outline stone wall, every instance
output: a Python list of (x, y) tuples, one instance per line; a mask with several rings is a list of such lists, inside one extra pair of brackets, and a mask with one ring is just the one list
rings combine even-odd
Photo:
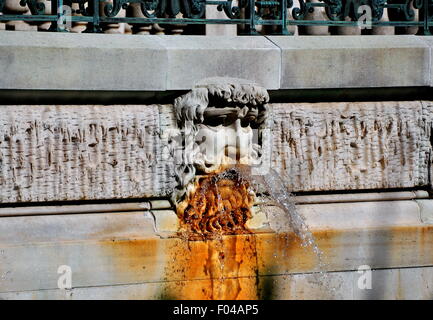
[[(0, 182), (0, 203), (24, 202), (119, 199), (169, 196), (176, 185), (175, 176), (175, 166), (170, 143), (171, 135), (178, 130), (172, 105), (121, 105), (101, 106), (81, 105), (45, 106), (20, 105), (16, 106), (0, 105), (0, 155), (2, 176)], [(272, 137), (268, 148), (271, 152), (270, 167), (286, 177), (288, 185), (292, 191), (326, 191), (430, 187), (431, 158), (432, 101), (401, 101), (396, 102), (318, 103), (301, 103), (269, 104), (271, 121), (268, 128)]]
[[(379, 299), (432, 298), (432, 206), (431, 198), (432, 102), (422, 98), (378, 101), (366, 96), (356, 102), (339, 97), (338, 101), (311, 103), (290, 101), (288, 92), (308, 93), (308, 89), (371, 89), (396, 88), (431, 90), (432, 40), (428, 37), (406, 36), (348, 37), (185, 37), (67, 34), (0, 32), (0, 89), (3, 97), (11, 93), (42, 92), (48, 97), (64, 94), (71, 98), (70, 104), (56, 105), (54, 100), (46, 104), (16, 104), (0, 101), (0, 299), (69, 299), (118, 298), (122, 299), (195, 298), (207, 299), (308, 298)], [(296, 196), (296, 210), (303, 215), (323, 255), (321, 262), (311, 248), (304, 248), (289, 229), (285, 235), (274, 233), (271, 228), (283, 215), (275, 203), (265, 202), (253, 208), (253, 218), (247, 222), (252, 234), (225, 237), (220, 241), (185, 241), (175, 236), (180, 222), (168, 198), (176, 184), (169, 136), (178, 130), (172, 103), (79, 105), (74, 101), (85, 91), (90, 95), (146, 93), (150, 96), (168, 92), (177, 97), (201, 79), (215, 76), (247, 78), (277, 92), (280, 101), (270, 101), (267, 127), (270, 131), (270, 167), (285, 179), (291, 191), (316, 193)], [(373, 268), (373, 290), (360, 290), (357, 284), (361, 264)], [(72, 268), (72, 289), (58, 289), (58, 268), (64, 264)], [(327, 272), (327, 278), (321, 278), (320, 270)]]
[(134, 92), (146, 91), (159, 92), (170, 90), (190, 90), (198, 80), (217, 76), (249, 79), (270, 90), (345, 88), (422, 87), (430, 87), (432, 83), (431, 67), (432, 43), (431, 37), (413, 36), (392, 36), (300, 37), (266, 36), (218, 37), (176, 37), (151, 35), (138, 38), (133, 36), (121, 35), (7, 32), (0, 32), (0, 89), (41, 90), (129, 91)]

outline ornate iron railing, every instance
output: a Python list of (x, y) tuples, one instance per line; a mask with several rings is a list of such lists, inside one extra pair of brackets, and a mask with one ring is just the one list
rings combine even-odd
[[(277, 26), (276, 32), (280, 34), (289, 34), (287, 27), (291, 25), (304, 26), (360, 26), (368, 24), (371, 28), (376, 26), (403, 27), (418, 27), (420, 34), (429, 34), (433, 23), (431, 14), (432, 10), (433, 0), (322, 0), (316, 2), (301, 0), (283, 0), (240, 0), (236, 2), (232, 0), (114, 0), (110, 1), (96, 0), (51, 0), (50, 11), (55, 14), (47, 14), (46, 4), (37, 0), (21, 0), (20, 5), (29, 8), (31, 14), (27, 15), (10, 13), (7, 9), (7, 2), (12, 0), (0, 0), (0, 21), (52, 22), (50, 31), (68, 31), (64, 29), (65, 21), (76, 22), (88, 22), (86, 32), (100, 32), (102, 24), (119, 23), (142, 24), (229, 24), (244, 25), (246, 34), (255, 34), (257, 25), (268, 25)], [(138, 4), (144, 17), (118, 17), (119, 10), (124, 9), (134, 3)], [(218, 10), (225, 13), (226, 19), (206, 19), (206, 10), (207, 6), (216, 6)], [(316, 10), (324, 10), (328, 20), (308, 20), (308, 14)], [(385, 7), (394, 18), (390, 21), (382, 21)], [(71, 8), (72, 3), (77, 4), (78, 9), (69, 11), (64, 8)], [(415, 10), (419, 13), (416, 20)]]

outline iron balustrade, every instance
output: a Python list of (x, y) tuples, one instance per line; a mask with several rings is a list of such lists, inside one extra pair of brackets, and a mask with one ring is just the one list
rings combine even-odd
[[(245, 34), (257, 34), (256, 26), (261, 25), (277, 26), (276, 34), (290, 34), (287, 27), (291, 25), (300, 26), (342, 26), (355, 27), (367, 23), (372, 27), (378, 26), (401, 27), (419, 27), (421, 34), (429, 35), (433, 25), (431, 11), (433, 0), (320, 0), (320, 2), (309, 2), (299, 0), (295, 6), (293, 0), (264, 1), (260, 0), (220, 0), (114, 0), (110, 1), (94, 0), (51, 0), (51, 11), (57, 14), (46, 14), (45, 4), (34, 0), (21, 0), (20, 5), (30, 10), (30, 15), (18, 15), (7, 12), (5, 4), (7, 0), (0, 0), (0, 21), (52, 22), (49, 31), (65, 31), (64, 22), (68, 20), (72, 22), (88, 22), (86, 32), (101, 32), (101, 25), (114, 23), (147, 24), (226, 24), (245, 25)], [(126, 9), (132, 3), (139, 4), (144, 17), (116, 17), (121, 9)], [(227, 19), (206, 19), (206, 7), (211, 5), (216, 6), (218, 10), (225, 13)], [(328, 20), (307, 20), (308, 14), (313, 12), (317, 8), (323, 8), (326, 13)], [(391, 21), (381, 21), (385, 8), (397, 18)], [(78, 4), (78, 10), (64, 10), (72, 7), (72, 3)], [(415, 19), (415, 9), (419, 12), (419, 20)], [(291, 18), (287, 19), (289, 11)]]

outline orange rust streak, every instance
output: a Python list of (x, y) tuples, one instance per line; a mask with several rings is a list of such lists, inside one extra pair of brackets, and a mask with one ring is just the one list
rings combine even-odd
[(111, 262), (110, 264), (116, 277), (120, 275), (119, 279), (156, 279), (160, 278), (160, 273), (159, 266), (155, 264), (155, 259), (157, 259), (160, 254), (159, 247), (161, 244), (160, 239), (152, 239), (147, 238), (143, 239), (138, 239), (106, 240), (101, 242), (105, 251)]
[[(225, 236), (218, 240), (194, 241), (179, 240), (170, 250), (173, 258), (165, 270), (166, 274), (172, 279), (181, 279), (186, 281), (167, 284), (166, 289), (170, 288), (171, 294), (179, 299), (214, 299), (218, 300), (231, 299), (257, 299), (257, 256), (255, 235), (238, 235), (236, 236)], [(188, 281), (193, 279), (197, 281)]]
[(251, 210), (254, 200), (253, 196), (249, 189), (249, 183), (240, 177), (240, 173), (234, 169), (228, 169), (220, 173), (207, 176), (199, 180), (195, 189), (195, 192), (187, 196), (186, 204), (179, 205), (177, 213), (182, 223), (182, 228), (184, 232), (190, 240), (194, 240), (213, 239), (221, 235), (229, 235), (250, 233), (246, 226), (247, 220), (251, 218)]
[[(160, 283), (158, 291), (161, 295), (156, 297), (182, 299), (254, 299), (263, 297), (263, 291), (277, 295), (284, 289), (279, 284), (269, 281), (269, 276), (309, 272), (314, 271), (318, 266), (317, 257), (310, 248), (302, 248), (299, 241), (294, 234), (283, 234), (263, 233), (228, 236), (224, 236), (217, 240), (197, 241), (188, 241), (184, 239), (139, 239), (106, 241), (100, 242), (108, 256), (107, 262), (112, 268), (113, 281), (124, 284), (145, 282)], [(359, 242), (364, 240), (371, 250), (366, 250), (362, 260), (370, 262), (372, 268), (407, 266), (432, 265), (433, 226), (395, 227), (371, 230), (312, 230), (318, 245), (322, 251), (326, 270), (350, 270), (359, 265)], [(262, 282), (267, 283), (268, 288), (264, 290)]]

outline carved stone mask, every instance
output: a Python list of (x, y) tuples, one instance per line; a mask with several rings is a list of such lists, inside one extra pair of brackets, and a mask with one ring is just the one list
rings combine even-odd
[(178, 187), (181, 191), (176, 197), (182, 196), (186, 191), (186, 186), (195, 174), (207, 174), (216, 172), (222, 168), (238, 164), (245, 165), (255, 165), (260, 159), (259, 131), (266, 118), (267, 107), (266, 103), (270, 100), (267, 91), (263, 88), (247, 80), (224, 78), (211, 78), (199, 82), (191, 91), (175, 100), (174, 106), (179, 126), (183, 133), (184, 147), (183, 167), (188, 167), (187, 171), (178, 171), (188, 173), (188, 177), (178, 177), (178, 181), (184, 185)]

